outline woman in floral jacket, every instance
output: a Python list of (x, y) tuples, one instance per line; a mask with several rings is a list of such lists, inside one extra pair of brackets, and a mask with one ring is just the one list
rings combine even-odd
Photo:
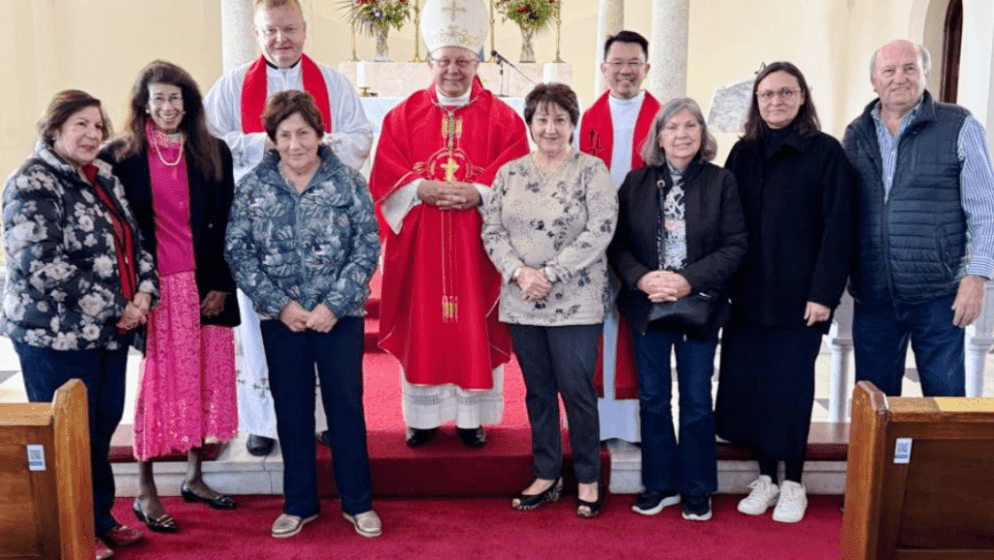
[(123, 414), (129, 334), (146, 322), (146, 316), (159, 291), (152, 254), (142, 248), (139, 231), (119, 180), (111, 172), (111, 165), (97, 159), (99, 144), (108, 137), (107, 123), (99, 101), (83, 91), (69, 90), (56, 94), (39, 125), (41, 136), (32, 155), (9, 177), (3, 196), (3, 239), (8, 259), (0, 331), (12, 340), (19, 357), (29, 401), (50, 403), (56, 390), (70, 378), (82, 378), (88, 392), (93, 491), (98, 558), (111, 555), (106, 545), (126, 545), (141, 539), (141, 533), (117, 523), (111, 513), (114, 500), (114, 479), (108, 459), (111, 438)]
[(333, 469), (344, 515), (362, 536), (379, 536), (382, 524), (372, 508), (370, 474), (362, 398), (363, 307), (368, 293), (368, 283), (378, 263), (379, 237), (370, 194), (362, 176), (343, 165), (322, 140), (324, 129), (322, 116), (309, 93), (286, 90), (272, 97), (262, 119), (269, 137), (277, 147), (266, 154), (262, 162), (238, 183), (228, 226), (225, 255), (239, 285), (258, 311), (277, 421), (277, 431), (284, 462), (284, 509), (272, 526), (272, 537), (291, 537), (318, 515), (314, 433), (315, 365), (320, 379), (322, 401), (328, 417), (328, 439), (334, 456)]

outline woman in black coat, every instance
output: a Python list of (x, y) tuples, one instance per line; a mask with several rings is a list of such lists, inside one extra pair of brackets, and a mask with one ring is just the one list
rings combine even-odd
[[(808, 500), (801, 479), (814, 396), (814, 367), (823, 334), (829, 330), (831, 314), (845, 287), (852, 245), (851, 206), (855, 175), (838, 141), (819, 131), (819, 121), (803, 74), (789, 61), (770, 64), (757, 76), (744, 136), (732, 149), (725, 166), (736, 176), (749, 236), (749, 251), (732, 284), (732, 318), (724, 330), (716, 411), (718, 436), (753, 450), (759, 459), (760, 477), (750, 485), (752, 492), (737, 505), (740, 512), (758, 516), (775, 504), (773, 520), (792, 523), (802, 520)], [(786, 463), (783, 486), (777, 484), (778, 460)]]
[[(711, 516), (710, 496), (717, 488), (717, 470), (711, 390), (718, 330), (728, 317), (727, 284), (746, 252), (746, 232), (733, 174), (709, 163), (717, 149), (698, 106), (692, 99), (671, 99), (657, 114), (643, 148), (644, 167), (629, 173), (620, 189), (618, 226), (608, 252), (610, 263), (623, 282), (618, 306), (631, 326), (638, 370), (642, 451), (642, 478), (645, 489), (632, 506), (635, 512), (652, 516), (667, 506), (682, 502), (685, 520), (708, 520)], [(694, 334), (661, 320), (649, 321), (653, 307), (695, 296), (705, 292), (717, 302), (709, 327)], [(675, 350), (680, 396), (679, 444), (674, 434), (672, 418), (670, 356)]]
[(176, 452), (188, 453), (188, 472), (180, 490), (186, 501), (202, 501), (217, 509), (234, 509), (235, 501), (205, 485), (201, 470), (201, 448), (206, 438), (224, 441), (237, 435), (233, 326), (240, 322), (234, 280), (222, 253), (234, 188), (231, 153), (223, 142), (208, 134), (200, 93), (190, 74), (173, 64), (156, 60), (141, 71), (132, 93), (129, 121), (124, 137), (104, 150), (122, 182), (149, 251), (155, 256), (161, 287), (161, 302), (149, 316), (146, 348), (138, 394), (134, 427), (134, 454), (141, 464), (139, 475), (140, 492), (132, 507), (136, 517), (155, 531), (170, 532), (178, 530), (174, 520), (162, 509), (152, 474), (152, 459)]

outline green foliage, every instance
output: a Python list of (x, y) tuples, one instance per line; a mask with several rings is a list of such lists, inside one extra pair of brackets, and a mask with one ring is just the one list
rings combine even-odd
[(404, 21), (410, 18), (410, 8), (408, 0), (341, 0), (340, 5), (347, 13), (347, 19), (352, 26), (361, 31), (371, 35), (378, 31), (385, 30), (392, 26), (400, 31)]

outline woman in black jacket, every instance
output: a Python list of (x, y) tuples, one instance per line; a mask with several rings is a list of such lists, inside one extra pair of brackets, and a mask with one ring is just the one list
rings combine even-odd
[[(724, 330), (716, 411), (718, 435), (731, 442), (752, 448), (759, 460), (760, 477), (751, 484), (752, 492), (737, 505), (740, 512), (759, 516), (775, 503), (774, 521), (795, 522), (802, 520), (807, 502), (801, 479), (814, 396), (814, 367), (823, 334), (829, 330), (832, 309), (838, 304), (846, 282), (852, 243), (851, 204), (855, 175), (838, 141), (820, 131), (817, 115), (802, 73), (790, 62), (776, 62), (765, 67), (756, 79), (744, 136), (732, 149), (725, 166), (736, 176), (749, 236), (749, 251), (732, 284), (732, 318)], [(786, 472), (782, 486), (777, 484), (778, 461), (785, 462)]]
[[(632, 510), (653, 516), (665, 507), (683, 501), (683, 518), (702, 521), (711, 518), (710, 496), (717, 488), (717, 471), (711, 389), (718, 329), (728, 317), (727, 284), (746, 252), (746, 233), (734, 176), (709, 162), (718, 149), (697, 104), (692, 99), (674, 99), (665, 104), (656, 116), (642, 151), (646, 166), (629, 173), (620, 189), (618, 226), (608, 252), (611, 265), (623, 281), (618, 306), (632, 328), (638, 369), (641, 428), (643, 493), (637, 497)], [(702, 293), (716, 301), (708, 328), (694, 334), (663, 319), (649, 321), (654, 307), (698, 296)], [(674, 435), (671, 406), (670, 349), (676, 351), (680, 401), (679, 444)]]
[(132, 93), (129, 119), (125, 135), (105, 150), (123, 184), (149, 251), (155, 255), (161, 286), (161, 302), (149, 316), (146, 349), (136, 407), (134, 427), (134, 454), (140, 462), (140, 492), (132, 507), (137, 518), (156, 531), (173, 532), (178, 528), (159, 501), (152, 473), (152, 459), (178, 451), (188, 454), (187, 475), (180, 492), (187, 501), (202, 501), (217, 509), (234, 509), (234, 500), (207, 487), (201, 473), (201, 447), (207, 437), (225, 441), (237, 434), (233, 328), (240, 320), (235, 293), (235, 282), (222, 254), (233, 193), (232, 157), (226, 145), (209, 134), (197, 85), (187, 72), (171, 63), (155, 61), (141, 71)]

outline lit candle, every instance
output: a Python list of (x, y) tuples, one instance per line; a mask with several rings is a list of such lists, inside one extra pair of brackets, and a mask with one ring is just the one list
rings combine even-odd
[(364, 88), (369, 87), (369, 63), (365, 61), (359, 61), (356, 65), (356, 88)]

